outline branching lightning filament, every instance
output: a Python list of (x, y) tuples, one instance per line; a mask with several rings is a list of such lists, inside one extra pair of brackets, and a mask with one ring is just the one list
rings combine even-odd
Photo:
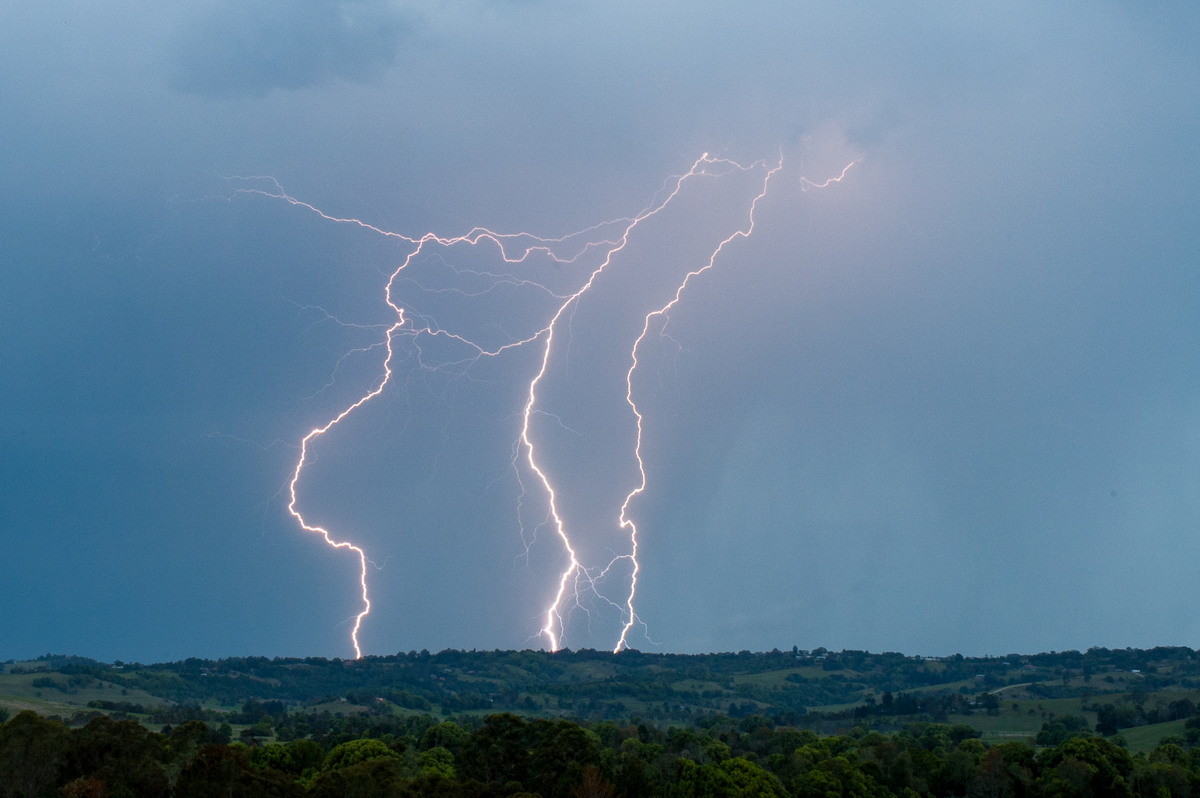
[[(655, 328), (661, 332), (670, 312), (678, 306), (693, 279), (716, 267), (733, 242), (753, 235), (757, 212), (783, 162), (742, 164), (704, 153), (686, 172), (667, 181), (655, 199), (640, 212), (557, 238), (543, 238), (527, 232), (499, 233), (479, 226), (455, 238), (427, 233), (416, 238), (392, 232), (358, 219), (333, 216), (288, 194), (273, 178), (236, 178), (244, 183), (234, 192), (278, 199), (333, 223), (356, 226), (370, 233), (399, 241), (408, 251), (386, 280), (381, 296), (393, 317), (387, 325), (358, 325), (383, 330), (378, 342), (362, 351), (381, 347), (383, 356), (379, 374), (370, 389), (303, 436), (288, 485), (287, 510), (301, 529), (319, 537), (331, 548), (348, 550), (357, 558), (361, 606), (354, 618), (350, 639), (356, 658), (364, 655), (360, 635), (371, 610), (367, 551), (346, 536), (309, 520), (301, 510), (300, 487), (315, 446), (343, 422), (389, 389), (395, 372), (398, 341), (405, 340), (417, 354), (418, 367), (429, 369), (450, 368), (461, 374), (483, 358), (498, 358), (511, 350), (538, 347), (537, 368), (527, 379), (513, 459), (519, 485), (525, 485), (521, 470), (530, 475), (544, 497), (547, 522), (562, 548), (565, 563), (554, 580), (538, 634), (551, 651), (564, 647), (568, 618), (574, 609), (584, 609), (583, 594), (593, 595), (620, 614), (620, 630), (613, 652), (627, 648), (631, 631), (641, 620), (635, 605), (642, 569), (639, 560), (639, 529), (632, 516), (632, 504), (647, 490), (648, 478), (643, 452), (644, 413), (636, 400), (635, 382), (644, 343)], [(540, 405), (542, 389), (558, 350), (570, 333), (565, 327), (577, 307), (626, 250), (637, 230), (677, 201), (689, 183), (698, 179), (758, 173), (762, 178), (739, 226), (683, 274), (668, 301), (644, 314), (639, 333), (629, 345), (623, 397), (636, 427), (632, 447), (637, 483), (627, 492), (617, 512), (616, 527), (627, 536), (627, 550), (591, 569), (583, 562), (577, 540), (561, 510), (561, 488), (546, 461), (533, 419), (555, 416)], [(449, 294), (454, 301), (504, 301), (500, 291), (532, 291), (543, 318), (515, 334), (439, 325), (432, 314), (416, 311), (400, 297), (403, 289), (425, 294)], [(448, 255), (460, 248), (493, 250), (502, 266), (500, 272), (453, 268)], [(523, 266), (532, 273), (534, 261), (577, 267), (574, 288), (510, 272)], [(473, 281), (474, 287), (441, 287), (426, 283), (413, 273), (416, 263), (435, 261), (462, 281)], [(617, 601), (604, 596), (600, 584), (620, 562), (628, 565), (628, 587)], [(442, 363), (424, 361), (421, 341), (441, 341), (465, 353)], [(837, 176), (819, 183), (800, 178), (803, 188), (823, 188), (842, 180), (854, 161)], [(516, 500), (519, 519), (525, 491)]]

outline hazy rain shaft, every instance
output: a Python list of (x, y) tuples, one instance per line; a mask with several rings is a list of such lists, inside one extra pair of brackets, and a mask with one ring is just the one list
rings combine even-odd
[[(923, 4), (884, 11), (867, 3), (722, 5), (465, 2), (436, 6), (363, 0), (325, 3), (301, 20), (280, 2), (202, 3), (184, 10), (138, 2), (18, 8), (0, 31), (0, 129), (5, 130), (0, 250), (10, 303), (0, 327), (0, 537), (6, 552), (4, 658), (54, 651), (138, 661), (240, 654), (346, 656), (359, 597), (357, 562), (298, 529), (286, 506), (301, 439), (379, 382), (383, 331), (397, 319), (381, 291), (412, 246), (240, 188), (232, 176), (265, 176), (321, 211), (413, 237), (462, 235), (476, 227), (553, 238), (643, 211), (703, 153), (744, 164), (784, 162), (755, 213), (754, 235), (733, 241), (643, 342), (633, 386), (643, 423), (647, 489), (630, 504), (640, 540), (636, 649), (682, 651), (828, 647), (965, 655), (1102, 646), (1196, 645), (1200, 623), (1178, 600), (1200, 558), (1200, 294), (1196, 143), (1200, 136), (1200, 12), (1189, 3)], [(567, 561), (520, 451), (521, 412), (543, 349), (536, 345), (472, 362), (447, 342), (403, 339), (387, 391), (319, 445), (299, 487), (304, 516), (364, 548), (373, 609), (360, 637), (364, 652), (544, 646), (545, 609)], [(616, 516), (638, 479), (625, 379), (642, 321), (723, 238), (744, 226), (763, 170), (742, 179), (707, 179), (636, 234), (589, 296), (563, 315), (534, 424), (588, 569), (629, 550)], [(580, 272), (546, 258), (525, 265), (548, 292), (488, 275), (523, 273), (482, 247), (433, 251), (394, 288), (420, 324), (466, 325), (489, 345), (533, 333)], [(568, 621), (564, 645), (610, 649), (622, 624), (628, 561)]]

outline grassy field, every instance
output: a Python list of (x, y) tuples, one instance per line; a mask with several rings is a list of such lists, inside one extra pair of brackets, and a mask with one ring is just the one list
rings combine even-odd
[(1121, 730), (1120, 735), (1125, 741), (1126, 747), (1132, 752), (1148, 752), (1154, 749), (1164, 737), (1181, 735), (1185, 732), (1184, 719)]
[[(1041, 730), (1044, 719), (1040, 714), (1031, 715), (1026, 712), (1010, 710), (1001, 710), (998, 715), (988, 715), (982, 712), (969, 715), (951, 715), (947, 722), (953, 724), (959, 723), (971, 726), (980, 730), (984, 741), (991, 743), (1021, 741), (1032, 743), (1035, 736)], [(1095, 722), (1094, 718), (1088, 721), (1092, 726)]]
[(85, 709), (78, 705), (55, 701), (49, 701), (36, 698), (25, 698), (0, 694), (0, 709), (4, 709), (11, 715), (26, 710), (30, 710), (45, 716), (70, 717)]
[[(731, 678), (735, 684), (743, 684), (767, 687), (781, 687), (787, 685), (787, 677), (794, 674), (805, 679), (818, 679), (829, 678), (830, 674), (819, 667), (809, 666), (767, 671), (757, 673), (736, 675)], [(848, 678), (858, 678), (860, 675), (852, 671), (838, 671)]]
[[(74, 685), (62, 674), (5, 673), (0, 675), (0, 705), (11, 712), (30, 709), (46, 714), (70, 715), (85, 708), (90, 701), (106, 701), (127, 702), (149, 706), (158, 706), (164, 703), (161, 699), (141, 690), (124, 688), (110, 682), (88, 678), (78, 680)], [(56, 707), (53, 711), (41, 707)]]

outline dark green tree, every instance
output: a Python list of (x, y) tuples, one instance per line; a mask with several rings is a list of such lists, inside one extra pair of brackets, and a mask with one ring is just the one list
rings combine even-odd
[(465, 777), (487, 783), (505, 784), (510, 782), (523, 783), (528, 779), (530, 767), (530, 756), (526, 743), (527, 723), (517, 716), (507, 713), (488, 716), (481, 728), (473, 732), (462, 745), (459, 760), (460, 771)]
[(308, 792), (309, 798), (390, 798), (405, 795), (404, 765), (398, 757), (376, 756), (340, 768), (324, 771), (315, 778)]
[(305, 792), (293, 779), (277, 771), (255, 768), (242, 749), (220, 744), (202, 746), (180, 774), (174, 792), (175, 798), (301, 798)]
[(60, 722), (45, 719), (28, 709), (19, 713), (0, 727), (0, 795), (33, 798), (47, 794), (57, 786), (65, 764), (70, 735), (66, 726)]
[(1097, 737), (1078, 737), (1068, 739), (1055, 748), (1045, 749), (1037, 759), (1041, 772), (1037, 783), (1045, 796), (1095, 796), (1099, 798), (1123, 798), (1132, 794), (1130, 779), (1134, 763), (1128, 752), (1106, 739)]
[(149, 731), (137, 721), (131, 720), (114, 721), (106, 715), (91, 720), (83, 727), (72, 732), (67, 755), (67, 779), (94, 779), (104, 784), (108, 794), (114, 798), (125, 795), (152, 798), (168, 795), (169, 785), (166, 764), (167, 750), (162, 737)]

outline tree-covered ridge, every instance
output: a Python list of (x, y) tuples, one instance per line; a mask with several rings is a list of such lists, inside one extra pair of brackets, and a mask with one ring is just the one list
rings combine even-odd
[[(187, 719), (239, 721), (237, 717), (218, 717), (218, 712), (235, 712), (248, 702), (268, 703), (281, 716), (289, 712), (380, 715), (430, 712), (444, 716), (505, 711), (532, 717), (563, 717), (594, 721), (636, 718), (659, 725), (699, 725), (711, 717), (761, 715), (780, 725), (804, 726), (827, 732), (842, 730), (863, 717), (900, 724), (921, 717), (939, 721), (997, 714), (1014, 720), (1035, 711), (1034, 728), (1050, 714), (1083, 713), (1091, 726), (1103, 720), (1107, 731), (1182, 718), (1178, 701), (1200, 702), (1200, 658), (1189, 648), (1093, 650), (978, 658), (959, 656), (933, 658), (855, 651), (801, 650), (692, 655), (590, 651), (426, 651), (357, 660), (247, 657), (216, 660), (189, 659), (165, 664), (103, 663), (76, 657), (47, 656), (36, 662), (9, 664), (0, 679), (0, 708), (8, 695), (57, 703), (50, 713), (72, 717), (58, 706), (137, 716), (152, 722), (177, 723)], [(42, 706), (10, 700), (10, 710)]]
[(418, 652), (353, 660), (249, 657), (144, 665), (52, 656), (5, 666), (0, 686), (0, 767), (0, 795), (139, 796), (327, 795), (872, 796), (1200, 795), (1200, 660), (1190, 648), (1053, 652), (1027, 656), (922, 658), (890, 653), (809, 651), (692, 655), (581, 651)]
[(777, 726), (758, 715), (737, 720), (722, 716), (701, 729), (673, 727), (665, 730), (642, 724), (582, 724), (560, 719), (526, 719), (507, 713), (453, 722), (416, 714), (401, 719), (385, 734), (361, 730), (345, 718), (319, 733), (286, 741), (229, 742), (228, 732), (194, 720), (154, 733), (135, 721), (98, 717), (77, 728), (24, 710), (0, 726), (0, 796), (133, 796), (185, 798), (275, 796), (326, 798), (361, 796), (597, 796), (736, 796), (826, 798), (833, 796), (918, 798), (922, 796), (1134, 796), (1156, 798), (1200, 793), (1200, 750), (1171, 741), (1146, 754), (1132, 754), (1110, 740), (1079, 730), (1053, 745), (1037, 748), (1017, 741), (988, 745), (968, 726), (914, 722), (895, 734), (883, 734), (861, 725), (842, 735), (819, 736), (811, 731)]

